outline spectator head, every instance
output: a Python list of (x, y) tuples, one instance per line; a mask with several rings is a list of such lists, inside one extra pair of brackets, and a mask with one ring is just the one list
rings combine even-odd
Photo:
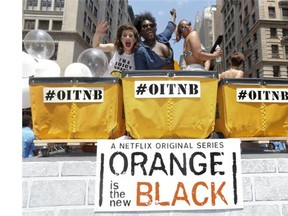
[(32, 117), (30, 115), (26, 115), (26, 114), (22, 116), (22, 127), (30, 127), (32, 124)]
[(238, 52), (234, 52), (230, 57), (230, 61), (233, 67), (234, 66), (235, 66), (239, 67), (244, 61), (244, 55), (242, 53)]
[(139, 42), (139, 35), (137, 29), (133, 26), (124, 24), (124, 25), (119, 26), (117, 30), (117, 35), (114, 43), (117, 48), (118, 51), (121, 56), (124, 52), (124, 46), (122, 42), (121, 43), (122, 34), (124, 30), (131, 30), (133, 33), (133, 35), (136, 40), (136, 42), (133, 47), (133, 53), (138, 46)]
[(146, 20), (151, 22), (152, 26), (149, 27), (154, 28), (155, 28), (155, 32), (157, 26), (155, 16), (154, 18), (150, 12), (143, 12), (145, 13), (140, 13), (140, 14), (135, 16), (134, 23), (135, 28), (136, 28), (140, 35), (141, 35), (141, 32), (143, 27), (142, 25), (145, 20), (146, 22)]

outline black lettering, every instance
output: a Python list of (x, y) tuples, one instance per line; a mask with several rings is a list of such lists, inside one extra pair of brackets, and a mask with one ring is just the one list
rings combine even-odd
[(203, 168), (201, 171), (197, 172), (194, 167), (194, 159), (197, 155), (201, 156), (201, 157), (206, 159), (206, 157), (204, 153), (202, 152), (196, 152), (192, 154), (189, 161), (190, 170), (196, 175), (200, 175), (206, 172), (207, 167), (206, 163), (199, 163), (199, 166)]
[[(135, 174), (135, 166), (141, 165), (140, 166), (142, 170), (143, 174), (143, 175), (147, 175), (147, 173), (144, 165), (146, 164), (147, 160), (147, 155), (145, 153), (141, 152), (134, 152), (133, 154), (132, 152), (131, 158), (132, 156), (131, 163), (131, 175), (134, 176)], [(141, 161), (137, 163), (135, 161), (136, 156), (139, 160), (140, 155), (142, 157), (142, 161)]]
[(183, 163), (182, 168), (180, 163), (176, 156), (172, 153), (170, 155), (170, 173), (172, 177), (174, 173), (174, 167), (173, 163), (174, 165), (173, 161), (174, 161), (181, 172), (185, 177), (187, 175), (186, 162), (186, 155), (187, 154), (183, 153), (183, 158), (182, 165)]
[[(109, 166), (112, 173), (117, 176), (120, 174), (125, 174), (127, 170), (128, 166), (128, 160), (125, 154), (121, 152), (116, 152), (112, 154), (109, 161)], [(115, 171), (114, 164), (114, 160), (116, 156), (118, 156), (122, 157), (123, 161), (123, 168), (121, 172), (120, 173)]]

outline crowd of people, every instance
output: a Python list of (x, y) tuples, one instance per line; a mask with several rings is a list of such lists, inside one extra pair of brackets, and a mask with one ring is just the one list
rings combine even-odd
[[(103, 52), (110, 53), (111, 57), (107, 70), (104, 75), (106, 77), (118, 75), (112, 73), (120, 73), (125, 70), (175, 70), (196, 71), (194, 70), (208, 71), (210, 67), (210, 61), (224, 55), (221, 49), (211, 53), (206, 52), (202, 44), (198, 33), (192, 29), (191, 23), (186, 20), (182, 20), (176, 25), (176, 11), (173, 7), (170, 12), (171, 18), (168, 22), (166, 27), (161, 33), (157, 33), (157, 23), (155, 18), (150, 12), (146, 12), (136, 15), (133, 25), (124, 24), (118, 27), (114, 43), (101, 44), (101, 37), (105, 36), (110, 26), (107, 21), (98, 21), (96, 27), (96, 31), (93, 37), (93, 41), (92, 46), (102, 50)], [(34, 157), (37, 153), (37, 149), (34, 145), (35, 138), (32, 127), (32, 119), (30, 115), (23, 115), (22, 123), (22, 158)], [(231, 69), (219, 74), (219, 78), (239, 78), (243, 77), (244, 73), (239, 67), (244, 61), (244, 55), (236, 51), (231, 57)], [(183, 47), (184, 66), (180, 67), (178, 63), (175, 59), (173, 49), (170, 42), (174, 34), (176, 35), (173, 41), (178, 42), (184, 38)]]
[[(202, 44), (201, 39), (197, 31), (193, 30), (190, 22), (186, 20), (181, 20), (177, 25), (176, 20), (176, 9), (172, 8), (170, 12), (171, 17), (167, 24), (166, 28), (160, 33), (157, 32), (157, 23), (155, 17), (149, 12), (144, 12), (135, 16), (133, 25), (122, 25), (118, 27), (115, 42), (104, 44), (100, 43), (101, 37), (106, 35), (110, 26), (107, 21), (99, 21), (96, 27), (96, 31), (93, 37), (93, 41), (92, 46), (102, 50), (103, 52), (110, 53), (112, 57), (107, 70), (103, 76), (113, 76), (113, 72), (120, 72), (124, 70), (166, 70), (205, 71), (209, 71), (211, 61), (223, 55), (223, 49), (217, 49), (212, 53), (206, 52), (205, 48)], [(239, 68), (244, 61), (244, 55), (238, 52), (231, 56), (231, 68), (223, 73), (219, 73), (219, 78), (239, 78), (244, 76), (244, 72)], [(175, 34), (174, 42), (178, 42), (183, 38), (183, 50), (184, 66), (180, 67), (174, 56), (173, 48), (170, 41)]]

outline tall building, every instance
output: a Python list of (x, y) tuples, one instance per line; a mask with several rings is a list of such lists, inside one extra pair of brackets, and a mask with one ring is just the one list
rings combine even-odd
[(255, 78), (262, 77), (277, 77), (288, 78), (288, 0), (222, 0), (222, 7), (221, 11), (223, 16), (224, 28), (224, 45), (224, 65), (225, 69), (229, 69), (229, 56), (235, 51), (241, 51), (245, 56), (245, 61), (242, 69), (245, 71), (245, 77), (251, 77)]
[(110, 26), (107, 36), (102, 38), (102, 43), (114, 42), (118, 26), (122, 24), (131, 24), (134, 17), (133, 10), (128, 4), (128, 0), (109, 0), (105, 1), (99, 0), (23, 0), (22, 3), (23, 12), (22, 19), (22, 41), (28, 32), (35, 29), (41, 29), (46, 31), (52, 37), (55, 44), (55, 54), (51, 59), (56, 61), (60, 67), (62, 73), (69, 64), (76, 62), (79, 55), (82, 52), (86, 49), (92, 47), (92, 39), (96, 29), (96, 25), (97, 21), (107, 21)]

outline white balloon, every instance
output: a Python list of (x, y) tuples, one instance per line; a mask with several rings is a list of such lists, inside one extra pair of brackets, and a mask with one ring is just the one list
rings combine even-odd
[(37, 63), (35, 59), (30, 55), (27, 53), (23, 51), (22, 52), (22, 78), (25, 78), (35, 75), (35, 71), (36, 63)]
[(55, 44), (52, 37), (45, 31), (40, 29), (34, 29), (36, 30), (32, 30), (27, 33), (24, 39), (24, 47), (27, 52), (28, 53), (32, 56), (38, 60), (39, 59), (50, 59), (53, 55), (55, 51)]
[(73, 63), (69, 65), (65, 68), (64, 75), (66, 77), (92, 77), (92, 73), (91, 71), (85, 64), (81, 63)]
[(60, 67), (55, 61), (51, 60), (43, 59), (39, 59), (36, 65), (35, 73), (35, 77), (60, 77), (61, 70)]
[(29, 78), (22, 78), (22, 109), (29, 108), (31, 107), (30, 101), (30, 97), (29, 82)]
[(82, 63), (88, 67), (91, 70), (93, 77), (102, 77), (106, 70), (107, 70), (108, 64), (108, 59), (104, 52), (101, 50), (97, 48), (89, 48), (80, 53), (80, 54), (77, 60), (78, 63)]

